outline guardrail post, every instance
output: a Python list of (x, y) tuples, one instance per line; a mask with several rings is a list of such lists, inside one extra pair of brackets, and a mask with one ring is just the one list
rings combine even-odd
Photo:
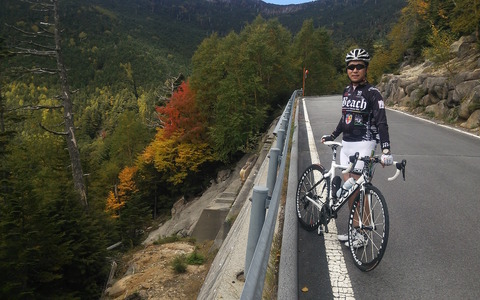
[(268, 199), (267, 197), (266, 208), (268, 208), (269, 207), (270, 201), (277, 177), (278, 164), (280, 152), (280, 149), (276, 148), (272, 148), (270, 149), (269, 160), (269, 164), (267, 177)]
[(245, 278), (248, 273), (250, 266), (257, 244), (265, 219), (265, 215), (266, 211), (265, 204), (267, 198), (268, 192), (268, 188), (259, 186), (254, 186), (251, 201), (252, 201), (250, 219), (248, 237), (246, 253), (245, 268)]
[(280, 151), (283, 151), (284, 146), (285, 134), (285, 130), (282, 128), (277, 131), (277, 143), (276, 145), (279, 150), (280, 148)]

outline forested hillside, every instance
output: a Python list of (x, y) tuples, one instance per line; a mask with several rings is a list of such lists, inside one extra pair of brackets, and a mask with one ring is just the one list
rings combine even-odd
[[(35, 298), (98, 298), (107, 278), (110, 261), (120, 253), (136, 246), (143, 238), (144, 230), (153, 219), (168, 217), (172, 204), (183, 196), (187, 201), (201, 194), (219, 169), (226, 168), (247, 152), (255, 151), (258, 139), (267, 126), (278, 114), (293, 91), (302, 86), (302, 68), (309, 68), (305, 91), (307, 95), (337, 93), (345, 83), (343, 56), (347, 49), (359, 45), (368, 49), (374, 56), (370, 73), (371, 79), (378, 80), (385, 70), (392, 71), (401, 63), (405, 53), (411, 53), (411, 59), (440, 58), (446, 40), (479, 30), (465, 19), (478, 21), (478, 5), (465, 0), (449, 1), (410, 0), (404, 9), (405, 1), (357, 0), (324, 0), (302, 5), (281, 7), (257, 1), (138, 0), (134, 1), (88, 0), (29, 1), (5, 0), (0, 3), (0, 199), (0, 298), (12, 299)], [(122, 246), (106, 251), (107, 247), (120, 241)]]

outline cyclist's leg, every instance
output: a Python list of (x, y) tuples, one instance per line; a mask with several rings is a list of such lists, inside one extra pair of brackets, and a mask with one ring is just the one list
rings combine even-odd
[[(370, 156), (372, 152), (376, 147), (376, 141), (370, 141), (352, 142), (342, 141), (342, 148), (340, 154), (340, 164), (346, 167), (349, 163), (349, 157), (355, 155), (356, 151), (359, 153), (359, 157)], [(343, 174), (343, 178), (344, 182), (348, 180), (348, 178), (353, 177), (356, 181), (360, 176), (360, 174), (356, 174), (363, 169), (364, 164), (362, 161), (358, 161), (355, 167), (357, 173), (353, 173)], [(359, 191), (357, 191), (351, 195), (348, 200), (348, 205), (350, 211), (354, 201), (359, 195)], [(338, 238), (341, 241), (345, 241), (348, 234), (347, 235), (339, 235)], [(355, 215), (355, 225), (358, 226), (358, 219)]]

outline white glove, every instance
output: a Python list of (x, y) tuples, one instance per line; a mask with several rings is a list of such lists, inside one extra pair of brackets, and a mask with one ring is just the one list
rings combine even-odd
[(390, 154), (382, 154), (381, 159), (381, 163), (386, 166), (394, 164), (393, 163), (393, 156)]

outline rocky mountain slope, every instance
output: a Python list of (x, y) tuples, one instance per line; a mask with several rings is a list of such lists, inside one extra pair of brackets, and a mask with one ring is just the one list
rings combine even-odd
[(406, 65), (401, 68), (399, 74), (388, 74), (384, 75), (378, 87), (384, 96), (386, 103), (415, 114), (419, 114), (437, 121), (460, 127), (462, 129), (480, 135), (480, 52), (474, 36), (464, 36), (451, 45), (450, 51), (451, 59), (442, 65), (435, 65), (428, 61), (422, 63), (418, 65)]
[[(213, 241), (205, 241), (201, 243), (190, 243), (188, 238), (169, 243), (161, 244), (156, 242), (172, 236), (185, 237), (191, 233), (203, 210), (222, 193), (231, 186), (240, 186), (245, 182), (241, 171), (257, 155), (248, 153), (232, 169), (219, 172), (216, 180), (212, 182), (210, 187), (200, 197), (186, 203), (181, 198), (172, 209), (172, 218), (158, 225), (158, 228), (151, 228), (148, 237), (142, 244), (142, 248), (132, 253), (125, 254), (119, 262), (117, 268), (112, 268), (116, 275), (111, 278), (104, 295), (103, 300), (122, 299), (169, 299), (195, 299), (199, 293), (217, 249)], [(191, 255), (195, 250), (205, 258), (205, 263), (201, 265), (188, 265), (185, 273), (178, 273), (173, 270), (173, 262), (177, 257)]]

